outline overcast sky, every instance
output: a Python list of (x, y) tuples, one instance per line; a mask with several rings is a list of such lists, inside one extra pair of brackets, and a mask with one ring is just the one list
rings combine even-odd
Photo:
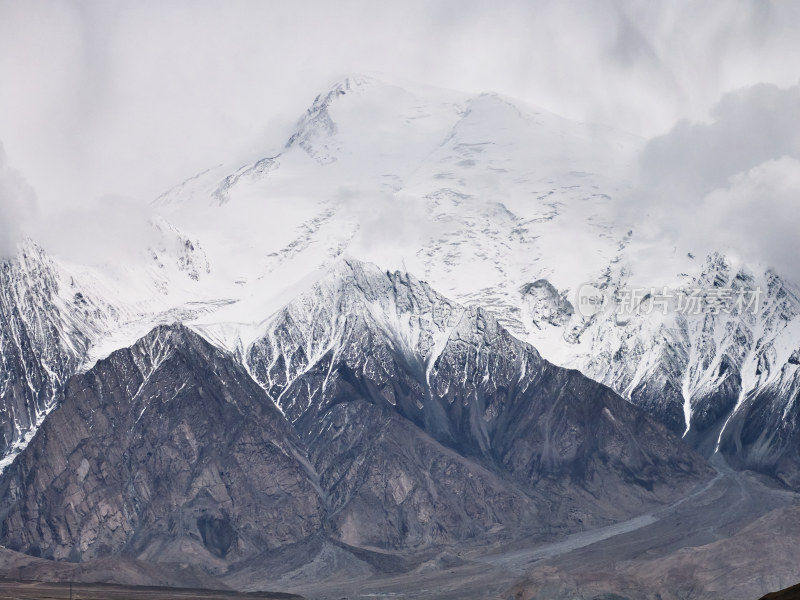
[[(702, 199), (733, 177), (782, 158), (797, 159), (797, 83), (800, 76), (800, 3), (764, 1), (587, 1), (473, 2), (465, 0), (418, 2), (189, 1), (95, 2), (0, 0), (0, 139), (6, 152), (0, 156), (0, 220), (8, 224), (29, 214), (34, 192), (41, 211), (90, 206), (105, 194), (149, 200), (182, 179), (244, 147), (257, 145), (264, 131), (291, 125), (319, 91), (346, 73), (370, 71), (471, 92), (493, 90), (575, 119), (609, 124), (649, 138), (665, 134), (648, 148), (643, 167), (653, 182), (668, 180), (682, 169), (692, 171), (692, 192)], [(762, 135), (760, 148), (750, 153), (730, 150), (737, 126), (748, 119), (755, 136), (775, 108), (778, 143)], [(688, 164), (684, 154), (700, 140), (726, 154), (714, 164)], [(775, 84), (750, 94), (723, 94), (761, 83)], [(785, 160), (769, 168), (792, 169)]]

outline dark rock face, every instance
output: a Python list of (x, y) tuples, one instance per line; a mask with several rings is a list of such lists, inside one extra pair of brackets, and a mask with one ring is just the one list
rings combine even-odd
[(750, 469), (771, 475), (786, 485), (800, 491), (800, 408), (795, 390), (800, 383), (800, 373), (795, 372), (796, 367), (787, 365), (784, 370), (788, 372), (786, 376), (763, 390), (746, 398), (737, 412), (733, 415), (720, 440), (720, 449), (736, 467)]
[[(506, 475), (496, 473), (444, 446), (386, 405), (384, 397), (367, 391), (372, 382), (358, 378), (345, 364), (335, 367), (325, 391), (322, 408), (295, 423), (309, 446), (311, 461), (320, 474), (321, 484), (328, 494), (332, 530), (337, 539), (351, 545), (390, 548), (410, 548), (465, 539), (496, 529), (521, 526), (535, 519), (537, 508), (529, 496)], [(323, 376), (325, 363), (310, 373), (310, 377)], [(308, 384), (307, 380), (298, 382), (299, 386)]]
[(785, 589), (770, 593), (762, 597), (761, 600), (797, 600), (800, 596), (800, 584), (793, 586)]
[(236, 539), (236, 532), (227, 517), (217, 518), (204, 514), (197, 518), (197, 527), (200, 533), (204, 546), (213, 554), (221, 558), (225, 557)]
[(266, 395), (231, 356), (215, 348), (184, 327), (159, 327), (129, 349), (118, 351), (86, 373), (71, 379), (61, 406), (52, 413), (29, 446), (2, 477), (3, 514), (2, 544), (37, 556), (83, 560), (118, 553), (159, 561), (191, 556), (194, 562), (213, 566), (221, 558), (238, 558), (296, 541), (316, 532), (322, 525), (322, 505), (296, 435)]

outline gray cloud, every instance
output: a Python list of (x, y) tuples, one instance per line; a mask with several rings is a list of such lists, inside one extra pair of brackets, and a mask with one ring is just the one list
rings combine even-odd
[(645, 184), (675, 188), (675, 193), (704, 194), (726, 184), (732, 176), (767, 161), (785, 156), (800, 157), (800, 84), (785, 89), (769, 84), (761, 84), (726, 94), (711, 111), (711, 121), (707, 123), (691, 123), (684, 119), (666, 135), (652, 139), (644, 151), (641, 162)]
[(63, 259), (85, 265), (100, 265), (139, 260), (147, 247), (155, 247), (158, 241), (157, 229), (153, 227), (147, 206), (130, 198), (109, 195), (100, 198), (92, 206), (67, 209), (56, 215), (45, 215), (37, 221), (34, 235), (45, 250)]
[(288, 128), (326, 84), (352, 71), (379, 71), (388, 75), (473, 92), (493, 90), (577, 119), (601, 122), (647, 135), (665, 131), (680, 117), (703, 118), (708, 107), (723, 92), (762, 81), (785, 85), (795, 82), (795, 66), (785, 57), (797, 55), (800, 4), (754, 0), (719, 3), (587, 0), (566, 3), (555, 0), (491, 2), (460, 0), (392, 2), (252, 1), (223, 2), (175, 0), (154, 3), (36, 0), (23, 3), (0, 0), (0, 132), (15, 163), (33, 183), (44, 209), (57, 211), (66, 205), (86, 205), (107, 192), (149, 200), (181, 180), (248, 147), (271, 150), (282, 136), (264, 137), (263, 130)]
[(800, 282), (800, 267), (797, 260), (800, 243), (798, 236), (800, 229), (800, 160), (785, 156), (779, 159), (766, 161), (747, 171), (734, 175), (727, 185), (710, 193), (699, 205), (696, 218), (687, 220), (690, 238), (694, 243), (717, 247), (726, 250), (745, 264), (771, 268), (795, 282)]
[(15, 254), (18, 244), (25, 235), (25, 231), (36, 210), (36, 200), (32, 189), (27, 183), (19, 172), (9, 166), (1, 142), (0, 145), (0, 259)]
[(710, 112), (711, 118), (705, 122), (680, 121), (669, 133), (649, 141), (640, 159), (641, 177), (639, 188), (625, 204), (626, 220), (637, 224), (638, 230), (654, 244), (702, 254), (714, 250), (721, 250), (750, 264), (773, 268), (800, 283), (800, 267), (796, 259), (800, 244), (796, 239), (800, 226), (800, 85), (783, 88), (772, 85), (760, 84), (726, 94)]

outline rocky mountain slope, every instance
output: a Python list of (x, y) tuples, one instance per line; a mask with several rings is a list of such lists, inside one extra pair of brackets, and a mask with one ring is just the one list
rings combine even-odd
[(62, 404), (52, 412), (26, 449), (2, 475), (2, 545), (37, 556), (80, 561), (120, 553), (160, 562), (190, 562), (212, 568), (224, 558), (239, 557), (306, 538), (322, 526), (323, 503), (297, 436), (262, 390), (232, 358), (181, 326), (159, 327), (128, 349), (121, 350), (69, 381)]
[(0, 433), (0, 471), (8, 466), (19, 451), (25, 447), (46, 416), (59, 403), (67, 378), (90, 366), (114, 350), (131, 344), (158, 324), (194, 319), (225, 304), (226, 300), (197, 298), (191, 285), (207, 273), (208, 266), (199, 243), (169, 224), (153, 221), (150, 226), (153, 234), (148, 240), (151, 245), (142, 248), (142, 263), (130, 265), (121, 260), (117, 265), (120, 270), (112, 274), (95, 264), (81, 265), (52, 256), (33, 240), (26, 240), (15, 255), (0, 259)]
[[(443, 499), (421, 484), (419, 474), (398, 472), (397, 451), (410, 448), (393, 435), (382, 432), (382, 420), (403, 418), (445, 447), (513, 479), (516, 485), (534, 498), (537, 508), (560, 521), (595, 523), (616, 518), (672, 496), (676, 489), (692, 485), (705, 469), (661, 427), (603, 387), (574, 372), (558, 368), (542, 359), (535, 349), (514, 338), (485, 310), (458, 306), (408, 274), (382, 272), (375, 266), (347, 259), (271, 319), (264, 334), (250, 348), (246, 359), (250, 369), (305, 439), (321, 479), (342, 490), (332, 494), (353, 500), (352, 480), (369, 468), (389, 478), (394, 501), (404, 510), (412, 510), (404, 519), (430, 514)], [(489, 526), (497, 518), (494, 496), (485, 491), (475, 496), (475, 507)], [(352, 450), (368, 440), (371, 459), (364, 463)], [(345, 506), (339, 519), (357, 529), (358, 520)], [(481, 522), (472, 514), (471, 525)]]
[(88, 560), (112, 554), (159, 562), (190, 562), (218, 572), (322, 536), (348, 548), (419, 549), (482, 537), (544, 535), (613, 521), (676, 498), (712, 475), (706, 463), (662, 426), (600, 384), (544, 361), (533, 348), (514, 338), (485, 311), (460, 307), (413, 277), (347, 259), (278, 314), (246, 357), (249, 369), (262, 382), (263, 390), (231, 353), (214, 347), (183, 325), (159, 326), (129, 348), (120, 350), (68, 381), (63, 400), (0, 479), (2, 542), (6, 547), (46, 558)]

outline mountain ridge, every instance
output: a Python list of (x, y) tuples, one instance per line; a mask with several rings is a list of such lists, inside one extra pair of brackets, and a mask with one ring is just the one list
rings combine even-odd
[[(705, 462), (657, 423), (601, 385), (544, 361), (533, 348), (513, 337), (481, 309), (460, 309), (411, 276), (385, 272), (350, 258), (312, 288), (312, 294), (329, 294), (324, 302), (298, 297), (295, 316), (327, 306), (341, 321), (289, 378), (262, 387), (254, 378), (266, 353), (252, 355), (247, 370), (234, 355), (213, 345), (183, 324), (159, 325), (131, 347), (117, 351), (68, 381), (63, 400), (0, 478), (2, 502), (0, 540), (7, 547), (47, 558), (85, 561), (112, 554), (153, 561), (170, 561), (185, 554), (213, 573), (223, 573), (268, 552), (323, 537), (354, 547), (417, 550), (485, 536), (543, 535), (613, 521), (672, 500), (712, 475)], [(274, 321), (265, 339), (297, 342), (314, 336), (298, 327), (326, 323), (312, 314), (305, 320)], [(425, 317), (445, 309), (456, 312), (437, 321), (446, 340), (436, 356), (425, 328), (402, 327), (403, 320), (431, 326)]]

